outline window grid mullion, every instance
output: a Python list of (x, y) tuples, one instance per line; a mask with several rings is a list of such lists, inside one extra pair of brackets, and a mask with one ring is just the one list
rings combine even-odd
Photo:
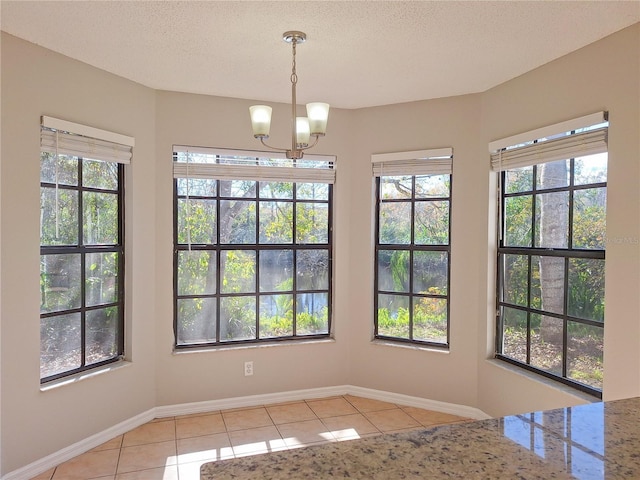
[(261, 206), (260, 197), (260, 188), (261, 182), (256, 181), (255, 217), (255, 276), (254, 280), (255, 302), (255, 337), (258, 341), (260, 338), (260, 303), (261, 299), (260, 282), (260, 255), (261, 249), (259, 248), (260, 242), (260, 204)]
[(416, 178), (413, 174), (411, 185), (411, 222), (410, 227), (411, 229), (410, 238), (408, 266), (409, 273), (408, 288), (407, 288), (409, 299), (409, 340), (415, 340), (414, 307), (415, 298), (414, 300), (412, 285), (413, 287), (413, 254), (416, 243), (415, 239), (416, 231)]
[(217, 224), (216, 233), (216, 290), (217, 298), (215, 303), (216, 307), (216, 316), (215, 320), (216, 326), (215, 330), (216, 332), (216, 343), (221, 343), (221, 299), (220, 295), (222, 292), (222, 259), (221, 261), (222, 251), (220, 248), (221, 240), (220, 222), (221, 214), (221, 207), (220, 192), (221, 194), (220, 180), (216, 180), (216, 220)]

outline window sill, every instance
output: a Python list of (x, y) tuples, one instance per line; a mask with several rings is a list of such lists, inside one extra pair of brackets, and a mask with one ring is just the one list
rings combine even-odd
[(571, 395), (585, 402), (594, 403), (603, 401), (595, 396), (541, 375), (535, 373), (502, 360), (494, 358), (489, 358), (485, 361), (491, 365), (521, 376), (525, 377), (528, 379), (559, 391), (566, 394)]
[(236, 344), (229, 345), (211, 346), (199, 348), (198, 347), (181, 349), (173, 348), (173, 355), (179, 355), (199, 353), (206, 353), (226, 351), (265, 348), (292, 346), (315, 344), (322, 344), (335, 343), (335, 338), (323, 338), (321, 339), (295, 340), (290, 340), (276, 341), (268, 343)]
[(67, 385), (74, 384), (87, 379), (123, 368), (125, 368), (131, 365), (131, 361), (121, 360), (91, 370), (82, 372), (59, 379), (40, 385), (40, 391), (44, 392), (59, 388)]
[(378, 339), (374, 339), (370, 342), (375, 345), (386, 346), (407, 349), (412, 350), (425, 351), (442, 354), (449, 354), (451, 350), (447, 347), (440, 348), (431, 346), (417, 344), (413, 344), (402, 342), (395, 342), (387, 340)]

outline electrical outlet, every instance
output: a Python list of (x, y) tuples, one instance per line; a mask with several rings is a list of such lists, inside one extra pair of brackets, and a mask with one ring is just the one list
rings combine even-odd
[(244, 375), (247, 376), (252, 376), (254, 372), (253, 365), (253, 361), (246, 361), (244, 364)]

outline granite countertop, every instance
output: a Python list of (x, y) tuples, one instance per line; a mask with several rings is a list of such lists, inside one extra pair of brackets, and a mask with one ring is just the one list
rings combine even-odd
[(452, 479), (578, 479), (582, 480), (611, 479), (640, 479), (640, 398), (603, 402), (455, 425), (447, 425), (424, 430), (384, 435), (260, 455), (207, 463), (201, 467), (201, 480), (252, 479), (271, 480), (341, 478), (388, 480), (393, 479), (443, 478)]

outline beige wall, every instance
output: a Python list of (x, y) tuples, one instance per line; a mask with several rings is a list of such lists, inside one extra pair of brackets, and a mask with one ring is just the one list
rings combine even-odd
[[(346, 384), (349, 380), (347, 322), (339, 320), (348, 316), (350, 286), (347, 280), (349, 237), (349, 184), (350, 154), (345, 136), (339, 133), (348, 130), (351, 112), (332, 109), (328, 135), (313, 152), (337, 155), (339, 178), (335, 186), (334, 261), (335, 323), (335, 341), (296, 345), (281, 345), (257, 348), (173, 354), (172, 258), (173, 238), (172, 144), (247, 149), (260, 149), (261, 143), (252, 137), (248, 111), (251, 101), (166, 92), (157, 92), (157, 257), (157, 311), (158, 339), (156, 360), (157, 370), (157, 402), (163, 405)], [(273, 114), (274, 123), (270, 143), (286, 146), (290, 140), (288, 125), (289, 105), (276, 105)], [(253, 360), (255, 374), (249, 378), (243, 375), (243, 362)]]
[[(16, 469), (155, 406), (155, 293), (154, 289), (155, 187), (154, 173), (155, 151), (155, 93), (151, 90), (2, 33), (2, 209), (1, 213), (2, 301), (1, 309), (2, 455), (3, 473)], [(39, 156), (40, 116), (44, 114), (129, 135), (136, 138), (135, 157), (127, 173), (126, 206), (127, 323), (129, 327), (127, 354), (135, 361), (128, 367), (45, 392), (39, 391)]]
[[(638, 300), (640, 287), (640, 25), (633, 26), (486, 92), (482, 96), (482, 134), (484, 143), (520, 132), (598, 111), (609, 110), (609, 157), (608, 170), (605, 316), (604, 399), (616, 399), (640, 394), (640, 305)], [(483, 351), (484, 339), (479, 338), (478, 358), (479, 408), (491, 414), (519, 411), (523, 407), (527, 410), (557, 406), (565, 397), (556, 390), (537, 381), (529, 381), (486, 360), (487, 352)]]
[[(477, 178), (485, 164), (476, 152), (484, 146), (480, 143), (479, 114), (480, 98), (477, 94), (458, 97), (365, 109), (355, 112), (357, 153), (350, 161), (354, 170), (351, 185), (351, 214), (353, 231), (358, 233), (351, 236), (351, 270), (352, 299), (349, 318), (351, 331), (350, 340), (352, 352), (352, 383), (365, 387), (402, 393), (441, 401), (474, 406), (476, 402), (476, 338), (478, 325), (479, 285), (487, 280), (482, 278), (481, 262), (487, 246), (476, 241), (477, 237), (465, 232), (486, 229), (483, 221), (474, 210), (477, 198), (486, 196), (486, 186)], [(390, 346), (372, 342), (373, 294), (373, 218), (374, 200), (372, 195), (371, 154), (435, 148), (454, 147), (454, 172), (452, 188), (451, 239), (451, 352)]]
[[(305, 344), (172, 354), (172, 215), (171, 144), (254, 149), (260, 146), (251, 136), (247, 112), (250, 101), (154, 91), (4, 34), (2, 40), (1, 289), (2, 473), (9, 472), (155, 406), (327, 386), (348, 384), (476, 407), (494, 415), (579, 403), (581, 398), (489, 361), (493, 343), (494, 228), (493, 219), (494, 178), (488, 167), (487, 143), (491, 140), (604, 109), (611, 113), (607, 236), (631, 241), (609, 241), (607, 253), (605, 356), (605, 398), (640, 395), (640, 248), (636, 242), (640, 236), (640, 90), (640, 24), (482, 94), (349, 111), (333, 109), (327, 137), (315, 151), (338, 156), (338, 179), (335, 188), (334, 341)], [(43, 113), (136, 137), (134, 163), (127, 169), (127, 307), (129, 367), (42, 393), (38, 386), (39, 327), (38, 244), (39, 118)], [(371, 343), (373, 271), (371, 154), (436, 147), (454, 147), (451, 296), (451, 351), (447, 353)], [(273, 143), (287, 144), (287, 105), (275, 105)], [(246, 379), (241, 372), (244, 360), (254, 360), (255, 375)]]

